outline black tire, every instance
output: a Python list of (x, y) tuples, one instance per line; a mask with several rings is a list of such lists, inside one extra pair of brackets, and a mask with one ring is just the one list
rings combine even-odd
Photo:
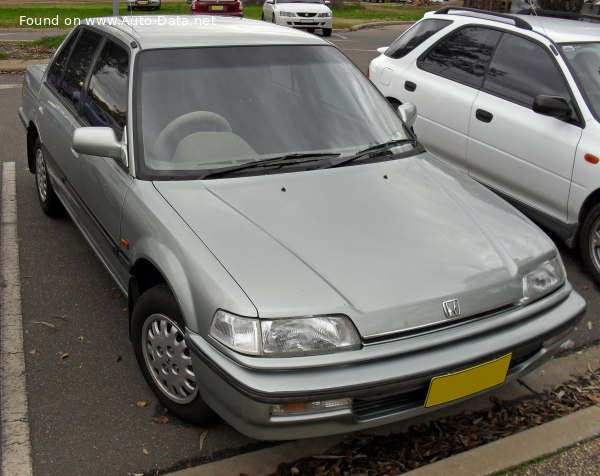
[(261, 13), (261, 21), (265, 21), (264, 13)]
[[(198, 377), (194, 373), (189, 355), (189, 350), (183, 339), (183, 330), (185, 326), (180, 309), (169, 287), (164, 283), (146, 291), (137, 300), (133, 309), (131, 323), (131, 332), (136, 359), (145, 379), (161, 403), (174, 415), (190, 423), (203, 425), (214, 420), (214, 413), (202, 399), (196, 384)], [(195, 379), (179, 377), (184, 364), (192, 373)], [(152, 329), (160, 329), (159, 338), (152, 344), (150, 335), (155, 334)], [(179, 389), (168, 384), (179, 384)], [(165, 337), (161, 334), (169, 334)], [(158, 383), (162, 378), (162, 383)]]
[(45, 159), (39, 138), (37, 138), (34, 147), (34, 162), (36, 182), (36, 188), (39, 201), (42, 209), (45, 214), (52, 217), (57, 217), (61, 215), (63, 211), (63, 207), (53, 189), (48, 173)]
[(600, 233), (600, 203), (594, 206), (587, 214), (583, 223), (580, 234), (580, 249), (582, 260), (588, 272), (593, 278), (597, 285), (600, 285), (600, 236), (597, 235)]
[(307, 32), (312, 34), (313, 33), (315, 32), (315, 28), (309, 28), (308, 27)]
[(332, 33), (332, 29), (322, 29), (323, 35), (325, 37), (330, 37)]
[(272, 23), (275, 24), (276, 24), (275, 12), (274, 14), (273, 12)]

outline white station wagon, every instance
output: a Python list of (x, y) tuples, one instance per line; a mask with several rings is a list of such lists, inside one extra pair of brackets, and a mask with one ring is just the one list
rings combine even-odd
[(412, 103), (417, 106), (418, 116), (413, 129), (430, 152), (499, 193), (536, 221), (551, 230), (571, 247), (580, 246), (583, 261), (596, 282), (600, 280), (600, 24), (556, 18), (497, 14), (453, 7), (447, 7), (427, 16), (407, 31), (370, 64), (369, 73), (373, 82), (393, 104)]

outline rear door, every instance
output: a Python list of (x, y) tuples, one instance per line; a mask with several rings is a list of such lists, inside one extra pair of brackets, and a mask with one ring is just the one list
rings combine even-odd
[(102, 39), (101, 34), (83, 28), (77, 36), (77, 33), (61, 51), (50, 66), (38, 99), (39, 107), (37, 118), (40, 137), (49, 169), (58, 188), (58, 193), (64, 192), (64, 184), (68, 170), (74, 157), (71, 151), (71, 143), (73, 132), (81, 124), (78, 111), (85, 80), (97, 49)]
[(479, 181), (517, 200), (559, 220), (567, 221), (567, 206), (575, 153), (582, 131), (577, 114), (563, 120), (535, 113), (532, 109), (535, 96), (540, 94), (564, 97), (573, 104), (570, 91), (554, 56), (547, 47), (526, 37), (504, 32), (495, 52), (481, 92), (476, 99), (471, 113), (467, 154), (470, 174)]
[(417, 107), (418, 117), (414, 127), (416, 134), (430, 152), (453, 165), (462, 171), (467, 172), (467, 138), (471, 109), (480, 89), (488, 65), (497, 42), (501, 34), (495, 30), (477, 27), (466, 27), (451, 33), (423, 55), (406, 70), (402, 77), (403, 101), (414, 103)]

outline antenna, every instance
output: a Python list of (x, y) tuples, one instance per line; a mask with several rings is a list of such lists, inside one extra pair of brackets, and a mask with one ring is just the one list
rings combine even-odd
[(129, 11), (129, 16), (131, 32), (132, 38), (133, 36), (134, 31), (133, 24), (133, 8), (132, 4), (130, 4), (128, 9)]
[(537, 4), (537, 0), (528, 0), (530, 1), (531, 9), (533, 12), (535, 17), (538, 18), (543, 31), (545, 36), (549, 38), (545, 28), (544, 26), (544, 22), (542, 21), (542, 17), (539, 16), (537, 12), (536, 6)]

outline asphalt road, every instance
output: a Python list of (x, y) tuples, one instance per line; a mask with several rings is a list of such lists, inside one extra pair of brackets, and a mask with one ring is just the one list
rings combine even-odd
[[(16, 161), (19, 246), (22, 290), (22, 308), (34, 475), (99, 475), (137, 473), (177, 468), (190, 463), (197, 464), (262, 447), (267, 444), (247, 438), (220, 421), (207, 428), (193, 427), (170, 417), (165, 425), (154, 419), (164, 414), (138, 370), (128, 336), (125, 300), (69, 218), (50, 219), (42, 213), (37, 200), (34, 177), (26, 170), (25, 134), (16, 113), (20, 100), (21, 88), (5, 87), (22, 83), (19, 76), (0, 76), (0, 154), (2, 162)], [(559, 244), (572, 284), (589, 301), (588, 314), (574, 342), (578, 348), (600, 340), (598, 316), (600, 306), (599, 291), (583, 271), (577, 254), (569, 251)], [(397, 26), (335, 35), (331, 38), (364, 72), (377, 47), (389, 44), (404, 27)], [(137, 406), (137, 402), (147, 402), (145, 406)]]

